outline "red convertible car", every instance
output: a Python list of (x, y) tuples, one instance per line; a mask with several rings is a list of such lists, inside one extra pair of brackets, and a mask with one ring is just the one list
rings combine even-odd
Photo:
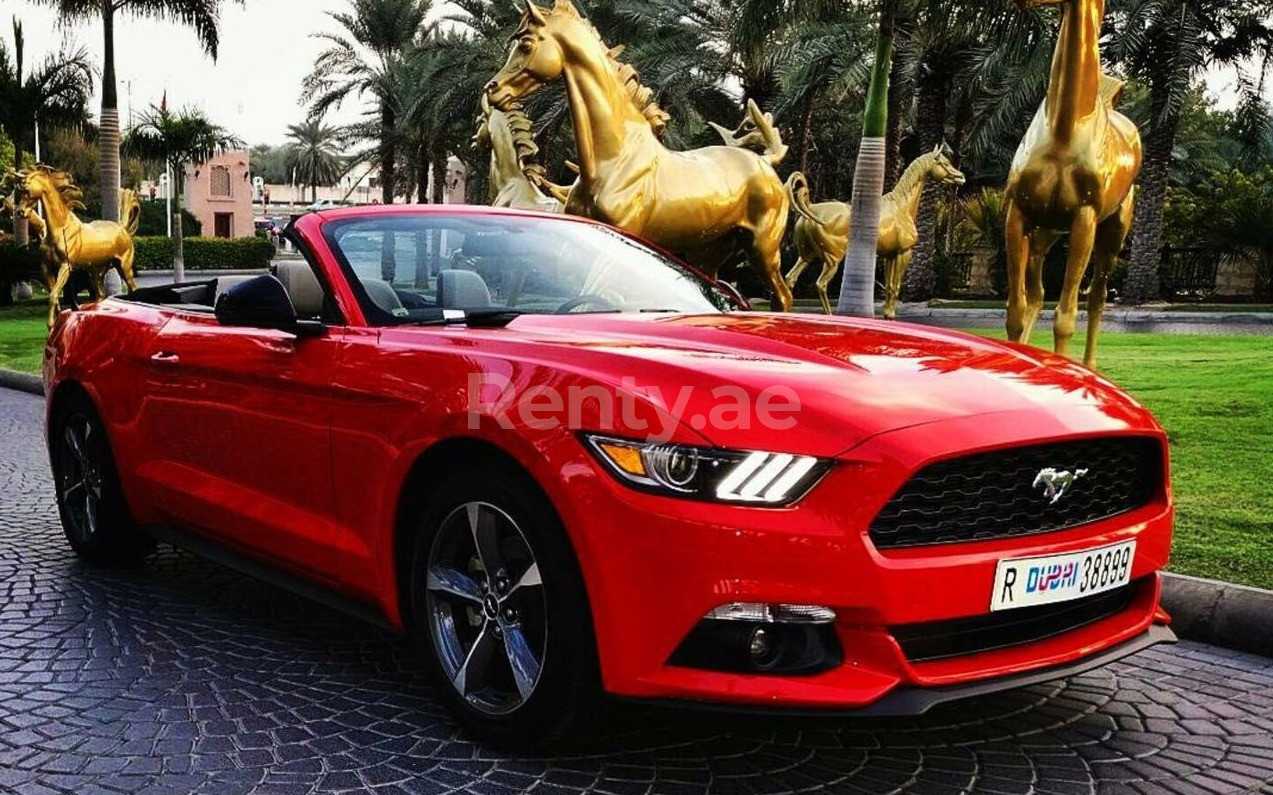
[(918, 714), (941, 702), (1071, 675), (1173, 638), (1158, 600), (1173, 518), (1165, 435), (1146, 409), (1103, 378), (1059, 356), (966, 335), (894, 323), (745, 311), (734, 291), (610, 228), (580, 219), (464, 207), (384, 207), (332, 210), (301, 217), (288, 232), (304, 259), (279, 261), (273, 274), (143, 289), (60, 315), (47, 346), (48, 439), (62, 521), (74, 551), (90, 561), (137, 562), (159, 541), (184, 546), (417, 636), (440, 682), (439, 691), (466, 730), (485, 742), (529, 747), (554, 742), (585, 725), (602, 695), (733, 707), (875, 715)]

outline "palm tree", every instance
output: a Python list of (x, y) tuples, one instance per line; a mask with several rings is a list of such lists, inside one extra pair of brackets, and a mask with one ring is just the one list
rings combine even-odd
[[(996, 53), (1015, 48), (1006, 41), (1024, 33), (1018, 8), (1003, 4), (970, 5), (942, 0), (920, 0), (916, 3), (914, 28), (895, 56), (894, 73), (914, 90), (914, 142), (918, 151), (929, 152), (945, 142), (952, 142), (956, 161), (968, 156), (962, 141), (962, 122), (975, 117), (967, 105), (985, 85), (973, 75), (988, 55), (988, 43)], [(916, 221), (919, 237), (903, 286), (904, 300), (924, 300), (934, 297), (937, 286), (937, 219), (942, 188), (930, 182), (925, 188)]]
[[(13, 167), (21, 170), (25, 154), (34, 148), (37, 125), (42, 123), (46, 129), (83, 123), (86, 118), (86, 108), (91, 94), (92, 70), (86, 51), (82, 48), (66, 49), (50, 55), (36, 68), (28, 73), (25, 62), (25, 41), (21, 24), (15, 17), (13, 24), (13, 44), (12, 51), (0, 40), (0, 125), (14, 146)], [(25, 217), (14, 216), (14, 233), (18, 243), (25, 245), (28, 239), (28, 227)]]
[(894, 31), (897, 0), (882, 0), (879, 13), (880, 21), (873, 72), (864, 114), (863, 133), (857, 159), (852, 200), (853, 211), (837, 314), (862, 317), (874, 317), (874, 295), (880, 212), (887, 156), (888, 96), (893, 51)]
[(311, 189), (311, 201), (317, 202), (317, 185), (329, 186), (336, 183), (346, 171), (342, 156), (338, 150), (340, 132), (337, 128), (323, 124), (321, 120), (311, 119), (298, 124), (289, 125), (287, 136), (289, 143), (287, 162), (289, 171), (294, 171)]
[(353, 13), (330, 13), (331, 17), (344, 29), (342, 34), (316, 34), (329, 45), (319, 57), (313, 70), (303, 81), (302, 101), (310, 105), (311, 118), (319, 118), (348, 99), (371, 99), (379, 122), (362, 128), (377, 144), (383, 203), (392, 204), (397, 194), (397, 125), (402, 111), (394, 96), (394, 72), (419, 40), (430, 33), (426, 22), (433, 0), (353, 0)]
[(139, 122), (128, 133), (126, 145), (131, 152), (147, 160), (163, 163), (171, 168), (174, 176), (176, 205), (174, 209), (174, 280), (179, 283), (184, 279), (182, 205), (184, 176), (188, 165), (204, 163), (218, 153), (244, 146), (243, 142), (222, 128), (214, 124), (200, 111), (188, 108), (173, 112), (164, 107), (153, 107), (142, 113)]
[(192, 28), (205, 52), (216, 59), (220, 40), (219, 19), (222, 0), (38, 0), (55, 8), (64, 22), (101, 19), (104, 33), (104, 49), (100, 127), (100, 175), (103, 218), (114, 221), (119, 221), (118, 195), (121, 187), (120, 168), (120, 151), (121, 139), (115, 66), (115, 52), (114, 35), (116, 19), (122, 15), (157, 18), (178, 22)]
[(1268, 14), (1267, 3), (1256, 0), (1113, 0), (1109, 12), (1116, 35), (1108, 55), (1131, 75), (1145, 80), (1150, 90), (1150, 125), (1144, 137), (1145, 157), (1136, 200), (1136, 222), (1133, 232), (1131, 258), (1123, 293), (1125, 300), (1136, 303), (1157, 299), (1165, 205), (1176, 142), (1184, 109), (1195, 79), (1203, 70), (1219, 66), (1240, 66), (1251, 61), (1259, 65), (1260, 80), (1241, 82), (1241, 88), (1248, 96), (1247, 108), (1258, 107), (1258, 93), (1273, 56), (1273, 23)]

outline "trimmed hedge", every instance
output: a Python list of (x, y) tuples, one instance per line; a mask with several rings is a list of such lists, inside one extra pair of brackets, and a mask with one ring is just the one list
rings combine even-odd
[[(164, 202), (143, 200), (141, 204), (141, 214), (137, 236), (166, 236), (167, 230), (167, 216)], [(198, 237), (202, 234), (202, 223), (187, 210), (182, 209), (183, 236), (187, 238)]]
[[(189, 270), (262, 270), (268, 268), (277, 251), (275, 245), (268, 240), (253, 238), (185, 238), (183, 251), (185, 268)], [(171, 270), (173, 261), (173, 241), (166, 237), (139, 237), (135, 239), (136, 247), (135, 271)]]

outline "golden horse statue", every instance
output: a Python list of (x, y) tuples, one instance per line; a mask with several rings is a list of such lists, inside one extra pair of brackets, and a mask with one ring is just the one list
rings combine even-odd
[(1047, 253), (1060, 235), (1068, 231), (1070, 247), (1062, 293), (1054, 322), (1055, 351), (1066, 355), (1077, 325), (1079, 291), (1090, 261), (1094, 261), (1094, 275), (1088, 298), (1089, 326), (1084, 363), (1095, 367), (1098, 334), (1108, 292), (1108, 279), (1133, 223), (1134, 185), (1142, 164), (1142, 145), (1136, 125), (1115, 110), (1123, 84), (1102, 74), (1099, 42), (1106, 0), (1017, 0), (1024, 9), (1042, 5), (1062, 5), (1062, 23), (1051, 69), (1048, 93), (1015, 156), (1006, 189), (1006, 248), (1008, 256), (1008, 297), (1007, 332), (1012, 341), (1028, 342), (1044, 303), (1043, 264)]
[(74, 210), (83, 208), (81, 192), (66, 173), (41, 165), (18, 174), (23, 210), (30, 211), (37, 202), (42, 202), (44, 209), (41, 237), (42, 262), (50, 292), (48, 324), (52, 328), (64, 289), (75, 268), (90, 272), (95, 300), (106, 297), (104, 275), (112, 268), (117, 268), (130, 291), (138, 288), (132, 271), (135, 252), (133, 238), (140, 220), (140, 201), (132, 190), (121, 191), (121, 215), (127, 219), (126, 225), (102, 220), (86, 224), (76, 217)]
[(528, 3), (506, 65), (487, 86), (487, 96), (495, 107), (504, 109), (547, 83), (564, 78), (575, 131), (581, 176), (567, 195), (566, 212), (604, 221), (682, 255), (712, 277), (739, 254), (745, 255), (773, 291), (772, 308), (789, 311), (792, 296), (780, 273), (780, 248), (789, 210), (786, 191), (768, 159), (742, 148), (719, 146), (684, 152), (669, 151), (660, 141), (659, 129), (666, 126), (666, 115), (652, 100), (652, 91), (641, 85), (633, 67), (617, 62), (592, 25), (583, 19), (570, 0), (557, 0), (550, 12)]
[(755, 151), (765, 157), (773, 167), (777, 167), (785, 158), (789, 150), (775, 124), (772, 114), (763, 112), (753, 99), (748, 99), (745, 117), (738, 127), (731, 131), (714, 122), (708, 122), (711, 127), (716, 130), (726, 145)]
[(493, 108), (484, 96), (478, 130), (474, 138), (474, 146), (492, 149), (489, 173), (491, 206), (559, 213), (564, 212), (564, 203), (551, 195), (568, 190), (551, 184), (547, 179), (545, 168), (532, 160), (540, 151), (534, 137), (533, 123), (520, 107), (515, 105), (504, 111)]
[[(878, 254), (885, 262), (885, 318), (894, 320), (903, 278), (919, 239), (916, 220), (925, 183), (931, 178), (941, 184), (961, 186), (966, 182), (965, 175), (952, 164), (943, 144), (932, 152), (920, 156), (906, 169), (895, 188), (882, 198)], [(811, 203), (807, 181), (802, 173), (796, 172), (788, 179), (787, 186), (795, 212), (799, 215), (794, 229), (799, 260), (785, 278), (789, 287), (794, 288), (802, 272), (812, 263), (822, 262), (822, 272), (816, 285), (824, 310), (828, 315), (832, 311), (827, 291), (845, 257), (851, 220), (851, 205), (840, 202)]]

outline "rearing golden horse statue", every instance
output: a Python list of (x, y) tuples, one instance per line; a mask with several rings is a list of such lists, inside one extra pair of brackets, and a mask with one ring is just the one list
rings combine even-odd
[(570, 0), (558, 0), (549, 12), (529, 2), (506, 65), (486, 87), (492, 105), (501, 109), (555, 80), (565, 79), (580, 162), (580, 177), (567, 196), (566, 212), (607, 222), (683, 256), (711, 276), (742, 252), (773, 291), (772, 308), (789, 311), (792, 296), (780, 273), (780, 248), (789, 209), (784, 186), (767, 158), (741, 148), (720, 146), (685, 152), (669, 151), (659, 140), (657, 119), (667, 117), (651, 99), (652, 91), (640, 85), (632, 68), (616, 61), (592, 25), (582, 18)]
[(532, 160), (540, 151), (534, 137), (533, 123), (520, 107), (515, 105), (504, 111), (493, 108), (484, 96), (478, 130), (474, 138), (474, 145), (482, 148), (491, 147), (491, 159), (489, 173), (491, 206), (559, 213), (564, 211), (564, 204), (551, 194), (566, 191), (548, 182), (545, 168)]
[(1015, 156), (1006, 190), (1006, 238), (1008, 258), (1008, 335), (1013, 341), (1028, 342), (1044, 303), (1043, 264), (1047, 253), (1060, 235), (1069, 231), (1069, 254), (1063, 288), (1054, 323), (1055, 351), (1066, 355), (1077, 324), (1079, 291), (1090, 261), (1096, 262), (1088, 300), (1089, 326), (1084, 362), (1095, 367), (1098, 334), (1108, 292), (1108, 278), (1133, 223), (1134, 185), (1142, 164), (1142, 144), (1136, 125), (1114, 110), (1123, 84), (1102, 74), (1099, 41), (1106, 0), (1017, 0), (1022, 9), (1043, 5), (1062, 5), (1062, 25), (1052, 65), (1048, 93)]
[(121, 215), (128, 220), (125, 225), (109, 221), (80, 222), (73, 210), (83, 208), (82, 194), (66, 173), (42, 165), (17, 174), (24, 212), (31, 210), (37, 202), (43, 202), (44, 212), (41, 251), (50, 293), (48, 323), (52, 328), (63, 291), (74, 269), (85, 269), (91, 274), (95, 300), (105, 298), (104, 274), (113, 268), (117, 269), (130, 291), (138, 289), (132, 272), (135, 253), (133, 238), (140, 220), (140, 201), (133, 191), (121, 191)]
[[(950, 160), (943, 145), (939, 145), (934, 151), (920, 156), (906, 170), (893, 190), (882, 198), (877, 254), (885, 261), (885, 319), (894, 320), (903, 278), (919, 239), (916, 220), (923, 191), (928, 180), (932, 179), (941, 184), (962, 186), (967, 178)], [(792, 289), (807, 265), (821, 261), (822, 271), (816, 285), (824, 310), (829, 315), (832, 310), (827, 291), (846, 255), (852, 210), (850, 204), (839, 202), (811, 204), (807, 181), (802, 173), (794, 172), (787, 182), (793, 208), (799, 216), (794, 227), (799, 260), (785, 279)]]

